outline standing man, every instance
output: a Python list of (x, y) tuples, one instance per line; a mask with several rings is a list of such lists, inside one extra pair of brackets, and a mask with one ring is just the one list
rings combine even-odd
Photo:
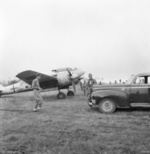
[(83, 90), (84, 94), (85, 97), (87, 94), (87, 82), (84, 78), (83, 86)]
[(92, 107), (91, 99), (92, 89), (94, 84), (97, 84), (96, 80), (92, 78), (92, 74), (91, 73), (87, 76), (89, 77), (87, 84), (88, 90), (88, 96), (89, 106)]
[(41, 96), (40, 91), (41, 87), (40, 86), (39, 81), (41, 78), (41, 74), (37, 73), (39, 74), (36, 74), (36, 78), (32, 81), (32, 86), (34, 95), (35, 101), (36, 104), (34, 109), (32, 110), (35, 111), (39, 110), (42, 106), (43, 102), (43, 98)]

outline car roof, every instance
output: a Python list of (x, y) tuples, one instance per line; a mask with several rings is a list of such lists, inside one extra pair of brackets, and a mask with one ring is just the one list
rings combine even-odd
[(140, 73), (135, 76), (150, 76), (150, 72), (148, 73)]

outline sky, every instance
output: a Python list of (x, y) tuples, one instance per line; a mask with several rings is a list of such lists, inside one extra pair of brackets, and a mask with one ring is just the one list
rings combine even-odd
[(120, 79), (124, 80), (128, 79), (130, 75), (143, 72), (150, 72), (150, 0), (6, 0), (0, 0), (0, 81), (3, 80), (13, 79), (17, 73), (27, 70), (32, 70), (45, 73), (51, 73), (51, 70), (66, 67), (75, 67), (80, 68), (86, 72), (84, 77), (87, 77), (88, 73), (92, 73), (94, 78), (106, 79), (111, 80)]

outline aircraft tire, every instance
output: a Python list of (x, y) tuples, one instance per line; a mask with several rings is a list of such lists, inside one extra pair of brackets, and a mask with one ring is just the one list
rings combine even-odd
[(74, 92), (72, 91), (68, 91), (67, 96), (74, 96)]
[(60, 99), (65, 99), (66, 97), (65, 93), (61, 92), (60, 91), (57, 95), (57, 98)]

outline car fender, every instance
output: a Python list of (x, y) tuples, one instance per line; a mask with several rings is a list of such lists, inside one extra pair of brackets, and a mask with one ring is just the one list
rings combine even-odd
[(114, 100), (118, 108), (119, 107), (130, 107), (129, 100), (129, 94), (124, 91), (107, 90), (102, 90), (104, 91), (98, 90), (100, 91), (96, 91), (92, 93), (92, 99), (95, 99), (97, 104), (104, 98), (110, 98)]

